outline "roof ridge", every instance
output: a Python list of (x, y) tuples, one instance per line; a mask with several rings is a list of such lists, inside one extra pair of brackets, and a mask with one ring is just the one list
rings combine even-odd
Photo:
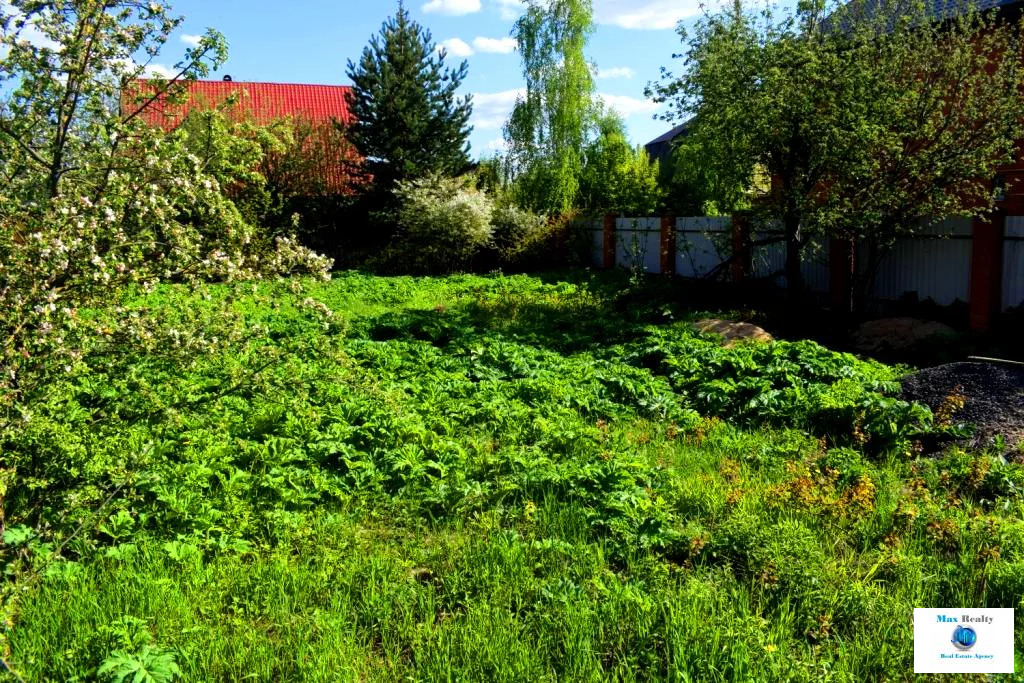
[[(350, 84), (331, 84), (309, 83), (282, 82), (266, 81), (243, 81), (235, 80), (227, 81), (215, 79), (198, 79), (194, 80), (179, 81), (183, 83), (225, 84), (242, 85), (250, 84), (253, 85), (274, 85), (294, 87), (296, 86), (305, 87), (349, 88), (354, 87)], [(159, 79), (144, 78), (134, 79), (140, 82), (154, 81)]]

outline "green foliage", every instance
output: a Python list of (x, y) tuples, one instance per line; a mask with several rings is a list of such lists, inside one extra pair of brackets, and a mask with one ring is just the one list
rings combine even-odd
[(116, 683), (169, 683), (182, 673), (175, 661), (174, 652), (146, 645), (139, 652), (134, 654), (119, 650), (112, 652), (101, 665), (98, 671), (98, 675)]
[(263, 128), (249, 124), (232, 122), (224, 112), (213, 109), (195, 109), (190, 112), (175, 130), (174, 135), (181, 138), (186, 153), (195, 155), (204, 169), (230, 196), (246, 223), (266, 226), (272, 200), (265, 177), (258, 171), (268, 150), (280, 151), (284, 147), (282, 137), (271, 128)]
[(549, 2), (530, 0), (523, 15), (518, 19), (513, 30), (522, 58), (527, 93), (517, 101), (504, 132), (509, 149), (506, 159), (506, 173), (514, 182), (516, 200), (522, 206), (541, 213), (556, 214), (567, 212), (575, 206), (584, 159), (583, 151), (593, 130), (596, 114), (593, 79), (584, 52), (587, 39), (593, 30), (593, 13), (591, 0), (556, 0)]
[(585, 162), (581, 172), (578, 205), (583, 210), (592, 213), (622, 213), (628, 216), (647, 216), (657, 214), (662, 201), (661, 190), (658, 183), (659, 165), (657, 161), (651, 163), (643, 147), (632, 148), (627, 140), (624, 122), (616, 113), (603, 115), (598, 124), (598, 137), (585, 149)]
[(304, 245), (333, 251), (347, 236), (339, 227), (350, 215), (357, 193), (365, 189), (366, 177), (352, 145), (338, 126), (301, 119), (283, 118), (262, 126), (235, 108), (238, 102), (229, 101), (214, 109), (193, 109), (174, 131), (173, 136), (183, 140), (185, 150), (199, 159), (201, 165), (216, 181), (247, 223), (262, 228), (266, 235), (296, 235)]
[(399, 258), (410, 268), (420, 272), (448, 272), (466, 267), (472, 257), (491, 241), (493, 202), (489, 196), (472, 186), (469, 177), (447, 178), (437, 175), (429, 175), (423, 178), (399, 183), (397, 187), (399, 233), (396, 238)]
[[(106, 353), (154, 343), (154, 321), (116, 310), (98, 325), (87, 308), (108, 305), (128, 285), (150, 290), (161, 280), (188, 282), (245, 278), (306, 267), (323, 272), (330, 263), (284, 237), (276, 240), (248, 223), (217, 180), (237, 175), (256, 155), (249, 144), (221, 134), (214, 154), (203, 160), (193, 153), (188, 132), (169, 136), (143, 125), (138, 115), (156, 97), (173, 101), (184, 93), (180, 81), (198, 78), (225, 58), (223, 38), (212, 32), (178, 64), (176, 81), (152, 80), (145, 86), (124, 87), (143, 74), (144, 67), (132, 60), (141, 53), (153, 57), (179, 23), (163, 5), (76, 0), (53, 12), (35, 2), (14, 2), (4, 16), (0, 80), (8, 85), (0, 113), (0, 170), (6, 179), (0, 191), (0, 434), (19, 430), (30, 420), (36, 403), (48, 401), (50, 384), (72, 374)], [(47, 36), (47, 42), (22, 39), (33, 32)]]
[(517, 257), (529, 251), (533, 245), (543, 241), (548, 225), (547, 217), (519, 207), (509, 201), (497, 201), (491, 217), (492, 229), (492, 241), (502, 259), (508, 262), (514, 262)]
[(374, 184), (380, 191), (390, 192), (397, 182), (417, 179), (430, 173), (456, 175), (466, 171), (468, 164), (468, 121), (472, 110), (470, 97), (456, 98), (456, 92), (467, 74), (466, 61), (455, 69), (445, 69), (446, 53), (436, 51), (430, 32), (411, 19), (407, 10), (400, 2), (397, 13), (383, 24), (379, 35), (372, 37), (357, 63), (348, 61), (347, 75), (353, 85), (349, 107), (354, 120), (347, 133), (361, 156), (365, 159)]
[(673, 215), (692, 216), (709, 216), (730, 215), (739, 210), (748, 209), (750, 205), (749, 189), (746, 183), (753, 182), (754, 173), (748, 166), (732, 172), (719, 166), (714, 155), (702, 146), (701, 142), (686, 135), (676, 139), (667, 163), (662, 166), (660, 180), (666, 196), (666, 203)]
[[(377, 277), (345, 272), (329, 283), (301, 280), (188, 288), (163, 285), (112, 303), (176, 329), (206, 328), (216, 340), (161, 334), (153, 344), (110, 355), (54, 382), (23, 429), (3, 436), (4, 534), (0, 562), (5, 571), (3, 661), (26, 680), (178, 676), (185, 680), (336, 680), (340, 679), (587, 680), (634, 677), (642, 669), (650, 680), (896, 680), (913, 665), (908, 610), (920, 603), (1019, 607), (1024, 548), (1022, 468), (993, 452), (894, 457), (926, 417), (899, 422), (913, 407), (886, 396), (901, 371), (800, 341), (726, 347), (682, 324), (653, 325), (667, 315), (656, 283), (624, 294), (621, 273), (526, 276)], [(87, 313), (99, 325), (114, 312), (97, 308)]]
[(725, 418), (747, 426), (766, 424), (804, 429), (829, 438), (833, 443), (862, 445), (876, 452), (907, 451), (915, 438), (931, 430), (932, 416), (928, 408), (885, 396), (898, 390), (897, 373), (886, 366), (824, 349), (813, 342), (747, 343), (730, 347), (674, 330), (654, 332), (644, 343), (625, 346), (625, 360), (664, 373), (701, 413)]
[(933, 17), (931, 3), (803, 3), (794, 14), (770, 8), (753, 15), (739, 3), (699, 22), (687, 46), (684, 71), (678, 78), (668, 72), (648, 90), (671, 106), (670, 118), (694, 115), (688, 143), (701, 150), (708, 172), (726, 182), (726, 187), (750, 187), (757, 167), (773, 179), (773, 188), (760, 205), (783, 225), (787, 246), (787, 279), (794, 292), (803, 287), (799, 265), (802, 249), (815, 233), (866, 241), (872, 249), (859, 286), (864, 296), (883, 252), (900, 236), (914, 233), (935, 217), (985, 214), (993, 209), (991, 181), (996, 169), (1014, 159), (1016, 140), (1021, 137), (1022, 70), (1018, 26), (992, 12), (984, 14), (968, 3), (949, 9), (949, 16)]

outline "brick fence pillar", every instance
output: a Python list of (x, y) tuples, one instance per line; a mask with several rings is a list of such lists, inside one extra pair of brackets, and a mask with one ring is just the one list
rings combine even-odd
[(833, 310), (850, 313), (854, 310), (853, 293), (853, 282), (856, 271), (856, 244), (853, 240), (833, 238), (829, 241), (828, 273), (829, 281), (829, 301)]
[(660, 230), (660, 273), (671, 276), (675, 274), (676, 258), (675, 217), (671, 216), (663, 216), (661, 219)]
[(1005, 216), (1001, 213), (991, 216), (987, 221), (980, 218), (974, 218), (972, 224), (972, 247), (969, 294), (970, 329), (977, 331), (985, 331), (990, 328), (993, 318), (999, 313), (1001, 306), (1003, 270), (1003, 244)]
[(750, 218), (747, 214), (737, 213), (732, 216), (731, 231), (732, 261), (730, 265), (730, 275), (732, 281), (739, 282), (749, 277), (753, 271), (752, 249), (750, 243)]
[(603, 240), (602, 263), (603, 267), (607, 269), (614, 268), (615, 264), (616, 246), (615, 248), (616, 217), (612, 214), (607, 214), (604, 216), (603, 229)]

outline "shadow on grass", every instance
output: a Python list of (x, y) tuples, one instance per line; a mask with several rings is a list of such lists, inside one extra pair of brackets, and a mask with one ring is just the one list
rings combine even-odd
[(642, 328), (649, 325), (670, 323), (677, 320), (673, 307), (665, 296), (656, 295), (647, 287), (621, 289), (606, 277), (589, 281), (579, 278), (574, 283), (563, 277), (551, 283), (578, 285), (574, 288), (547, 293), (526, 291), (482, 292), (474, 296), (464, 297), (451, 305), (427, 309), (408, 309), (389, 312), (367, 319), (363, 333), (374, 341), (412, 339), (429, 342), (437, 346), (471, 343), (484, 337), (498, 337), (544, 348), (565, 354), (627, 342), (643, 335)]
[(471, 343), (483, 337), (498, 337), (568, 354), (635, 341), (647, 335), (644, 328), (692, 321), (711, 316), (738, 319), (765, 325), (770, 318), (754, 304), (769, 305), (753, 296), (744, 298), (720, 284), (654, 277), (635, 282), (625, 271), (598, 271), (579, 269), (531, 274), (543, 287), (524, 288), (498, 286), (461, 294), (453, 304), (432, 309), (407, 309), (388, 312), (364, 319), (356, 333), (376, 341), (401, 339), (427, 341), (437, 346)]

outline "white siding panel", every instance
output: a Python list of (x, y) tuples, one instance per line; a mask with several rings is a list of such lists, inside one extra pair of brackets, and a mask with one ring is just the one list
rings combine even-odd
[(944, 238), (899, 240), (884, 260), (876, 277), (874, 293), (876, 298), (894, 300), (909, 292), (916, 292), (919, 300), (931, 299), (941, 305), (948, 305), (957, 300), (967, 301), (969, 296), (969, 283), (972, 242), (968, 239)]
[[(754, 248), (752, 252), (752, 273), (755, 278), (763, 278), (775, 274), (777, 281), (782, 285), (785, 281), (780, 272), (785, 270), (786, 252), (784, 243), (779, 242)], [(754, 239), (764, 239), (764, 236), (759, 236)]]
[(1024, 216), (1007, 216), (1005, 220), (1005, 233), (1006, 237), (1017, 238), (1024, 238)]
[(1002, 310), (1024, 305), (1024, 235), (1018, 239), (1005, 241), (1004, 248), (1003, 295)]
[(648, 217), (646, 218), (616, 218), (616, 265), (623, 268), (631, 269), (640, 265), (647, 273), (660, 273), (660, 217)]
[(1002, 306), (1003, 310), (1024, 305), (1024, 216), (1006, 216), (1005, 224), (1004, 263), (1002, 291), (1003, 295)]
[(595, 266), (599, 267), (603, 265), (603, 244), (604, 232), (603, 234), (603, 228), (600, 230), (591, 230), (591, 263)]
[(973, 231), (972, 224), (972, 219), (968, 217), (951, 217), (930, 224), (926, 224), (920, 234), (924, 235), (943, 236), (957, 236), (970, 237)]
[(676, 220), (676, 273), (681, 276), (695, 278), (705, 276), (727, 258), (732, 222), (730, 217), (683, 217)]
[(802, 263), (802, 272), (807, 290), (817, 293), (828, 293), (830, 281), (829, 274), (829, 244), (826, 240), (821, 246), (813, 242), (805, 246)]

